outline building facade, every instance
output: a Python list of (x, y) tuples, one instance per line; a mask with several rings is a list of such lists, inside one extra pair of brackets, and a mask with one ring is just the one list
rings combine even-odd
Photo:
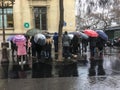
[[(12, 9), (12, 7), (8, 7), (4, 9), (4, 15), (5, 31), (6, 35), (17, 34), (22, 34), (26, 33), (26, 31), (32, 28), (37, 28), (41, 30), (42, 31), (47, 31), (51, 33), (58, 32), (59, 22), (59, 0), (15, 0), (15, 4), (14, 5)], [(63, 31), (65, 31), (65, 30), (69, 32), (70, 31), (74, 31), (75, 29), (75, 0), (63, 0), (64, 2), (64, 24)], [(0, 11), (0, 33), (2, 36), (2, 19), (1, 8)]]

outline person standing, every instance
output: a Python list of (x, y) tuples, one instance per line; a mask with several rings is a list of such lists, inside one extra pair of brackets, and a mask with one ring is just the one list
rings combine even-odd
[(90, 53), (90, 65), (89, 72), (89, 76), (95, 76), (96, 74), (95, 68), (96, 66), (96, 61), (94, 57), (95, 55), (95, 51), (97, 38), (95, 37), (89, 37), (89, 41)]
[(27, 53), (26, 48), (26, 41), (18, 41), (17, 43), (16, 41), (17, 51), (17, 57), (20, 65), (21, 64), (21, 60), (23, 57), (23, 63), (24, 65), (26, 63), (26, 59), (25, 61)]
[(53, 36), (54, 46), (55, 58), (56, 60), (58, 57), (58, 33), (56, 31)]
[(63, 50), (63, 57), (65, 57), (65, 59), (70, 59), (71, 58), (70, 51), (70, 46), (71, 40), (69, 36), (68, 37), (68, 33), (69, 32), (65, 31), (62, 38)]
[(87, 52), (88, 40), (87, 39), (83, 39), (82, 37), (82, 52), (86, 52), (85, 53)]
[(77, 35), (74, 35), (71, 41), (72, 51), (72, 53), (77, 55), (78, 51), (79, 41), (79, 39)]
[(98, 68), (97, 67), (98, 72), (97, 70), (97, 75), (105, 75), (105, 72), (103, 66), (103, 52), (106, 41), (104, 40), (100, 37), (97, 38), (96, 47), (98, 51), (98, 58), (97, 62)]
[(32, 52), (32, 57), (36, 57), (36, 44), (34, 40), (34, 36), (32, 36), (30, 40), (31, 44)]
[(51, 54), (52, 50), (52, 40), (50, 36), (48, 35), (47, 34), (46, 39), (45, 49), (46, 53), (46, 56), (50, 61), (52, 58)]

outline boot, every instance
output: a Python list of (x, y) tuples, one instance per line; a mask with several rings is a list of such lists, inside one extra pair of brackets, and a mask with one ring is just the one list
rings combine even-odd
[(103, 67), (103, 59), (99, 60), (98, 61), (98, 70), (97, 75), (105, 75), (105, 71)]
[(95, 76), (96, 74), (95, 68), (96, 66), (96, 61), (95, 60), (91, 60), (90, 63), (89, 74), (87, 75), (91, 76)]

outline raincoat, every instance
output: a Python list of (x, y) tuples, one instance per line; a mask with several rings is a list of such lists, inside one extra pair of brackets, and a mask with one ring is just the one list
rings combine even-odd
[(26, 49), (26, 42), (24, 41), (18, 41), (20, 42), (16, 42), (17, 50), (17, 54), (18, 56), (22, 55), (26, 55), (27, 54)]

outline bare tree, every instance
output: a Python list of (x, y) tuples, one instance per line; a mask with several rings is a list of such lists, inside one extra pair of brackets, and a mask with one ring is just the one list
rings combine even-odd
[(90, 1), (86, 0), (85, 2), (82, 2), (82, 0), (79, 0), (80, 4), (79, 6), (81, 7), (78, 7), (79, 13), (76, 20), (80, 21), (76, 23), (80, 24), (77, 26), (81, 26), (78, 28), (82, 28), (81, 29), (86, 26), (89, 26), (94, 29), (101, 28), (105, 30), (107, 27), (111, 26), (114, 21), (114, 23), (116, 22), (119, 26), (120, 24), (120, 0), (88, 0)]

